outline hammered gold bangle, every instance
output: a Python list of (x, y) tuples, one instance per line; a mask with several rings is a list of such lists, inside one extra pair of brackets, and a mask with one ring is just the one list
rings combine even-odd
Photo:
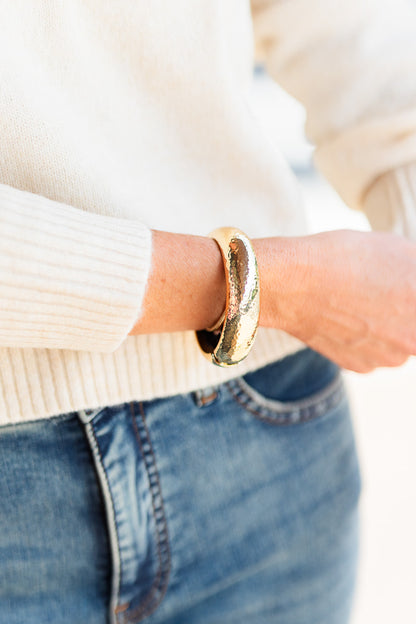
[(198, 343), (204, 355), (215, 364), (224, 367), (235, 365), (247, 356), (254, 342), (258, 325), (260, 306), (260, 292), (259, 275), (256, 257), (250, 241), (246, 235), (238, 229), (229, 227), (223, 227), (215, 230), (209, 234), (217, 243), (221, 251), (224, 264), (226, 283), (226, 303), (223, 315), (213, 327), (195, 332)]

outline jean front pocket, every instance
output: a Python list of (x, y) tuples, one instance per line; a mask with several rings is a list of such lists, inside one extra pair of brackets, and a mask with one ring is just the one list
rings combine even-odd
[(247, 375), (232, 380), (225, 385), (234, 400), (248, 412), (257, 418), (272, 425), (288, 425), (307, 422), (331, 413), (347, 397), (340, 369), (332, 362), (310, 349), (306, 349)]

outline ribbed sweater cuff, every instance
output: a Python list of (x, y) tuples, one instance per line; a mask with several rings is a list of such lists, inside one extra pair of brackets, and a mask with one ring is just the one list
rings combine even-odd
[(384, 174), (375, 181), (366, 194), (364, 201), (364, 210), (373, 229), (389, 231), (403, 235), (412, 240), (416, 241), (416, 163), (411, 163)]
[(139, 316), (151, 260), (151, 231), (140, 222), (88, 212), (4, 185), (0, 186), (0, 346), (65, 349), (104, 352), (113, 352), (123, 342)]

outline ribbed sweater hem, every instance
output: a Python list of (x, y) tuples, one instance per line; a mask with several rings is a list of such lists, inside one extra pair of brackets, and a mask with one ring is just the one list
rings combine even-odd
[(215, 366), (203, 357), (196, 342), (194, 332), (184, 332), (138, 336), (128, 336), (121, 346), (112, 353), (50, 349), (20, 349), (4, 348), (0, 350), (0, 426), (52, 417), (60, 414), (134, 401), (165, 397), (219, 384), (253, 370), (292, 353), (304, 347), (303, 343), (281, 331), (260, 328), (253, 348), (247, 359), (236, 366), (226, 369)]
[[(109, 353), (96, 351), (40, 348), (0, 348), (0, 426), (47, 418), (84, 409), (92, 409), (136, 400), (142, 401), (171, 396), (222, 383), (273, 362), (305, 347), (303, 343), (282, 331), (260, 328), (253, 348), (248, 357), (237, 366), (226, 369), (215, 366), (202, 357), (193, 332), (183, 332), (126, 337), (118, 348)], [(388, 172), (378, 178), (365, 196), (364, 209), (374, 229), (395, 231), (416, 241), (415, 207), (416, 203), (416, 164), (410, 164), (397, 170)]]

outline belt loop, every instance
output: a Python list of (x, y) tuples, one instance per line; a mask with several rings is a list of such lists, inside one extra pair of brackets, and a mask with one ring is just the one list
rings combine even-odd
[(199, 389), (193, 392), (193, 396), (195, 403), (198, 407), (203, 407), (209, 405), (217, 399), (219, 391), (218, 392), (218, 387), (211, 386), (206, 388)]

